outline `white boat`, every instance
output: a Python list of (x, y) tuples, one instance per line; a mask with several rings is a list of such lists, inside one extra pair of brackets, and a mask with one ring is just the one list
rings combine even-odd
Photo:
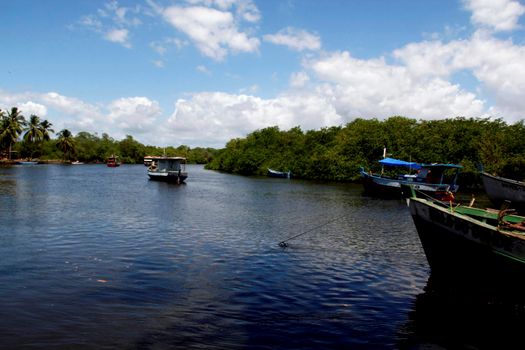
[(184, 182), (188, 176), (185, 168), (186, 162), (186, 158), (182, 157), (155, 157), (152, 161), (148, 169), (148, 175), (151, 180), (161, 181), (175, 183), (179, 184)]
[(291, 173), (290, 171), (284, 172), (279, 171), (268, 168), (267, 171), (268, 171), (268, 175), (269, 177), (284, 178), (289, 178), (291, 177)]

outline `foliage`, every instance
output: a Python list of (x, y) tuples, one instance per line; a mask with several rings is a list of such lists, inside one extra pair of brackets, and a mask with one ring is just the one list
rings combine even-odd
[(66, 129), (64, 129), (58, 133), (58, 140), (56, 144), (56, 145), (62, 152), (64, 156), (64, 160), (71, 160), (71, 156), (75, 153), (75, 142), (72, 135), (70, 131)]
[(368, 169), (379, 167), (377, 161), (383, 157), (383, 147), (387, 148), (388, 155), (395, 158), (425, 163), (454, 163), (463, 165), (461, 179), (464, 185), (470, 185), (479, 180), (477, 168), (481, 165), (489, 172), (518, 179), (525, 179), (525, 144), (521, 141), (525, 131), (524, 121), (509, 125), (500, 119), (458, 117), (441, 120), (419, 121), (400, 116), (395, 116), (385, 120), (357, 118), (343, 127), (333, 127), (303, 132), (297, 127), (284, 132), (275, 127), (271, 127), (255, 131), (244, 138), (232, 139), (208, 164), (206, 168), (247, 175), (265, 175), (268, 167), (283, 171), (290, 170), (295, 177), (326, 180), (353, 181), (359, 179), (359, 168), (364, 167)]
[(8, 158), (11, 158), (12, 152), (12, 146), (15, 145), (26, 124), (25, 118), (17, 107), (13, 107), (10, 112), (6, 113), (0, 110), (0, 145), (3, 149), (7, 148), (7, 152)]

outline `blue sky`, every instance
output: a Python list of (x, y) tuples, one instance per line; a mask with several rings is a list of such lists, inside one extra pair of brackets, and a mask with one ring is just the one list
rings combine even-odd
[(129, 134), (142, 143), (160, 146), (175, 145), (223, 147), (230, 138), (241, 137), (257, 129), (276, 125), (285, 130), (298, 125), (305, 130), (345, 124), (358, 117), (384, 119), (397, 114), (418, 119), (438, 119), (460, 116), (501, 118), (510, 123), (524, 119), (525, 106), (525, 5), (522, 0), (424, 0), (326, 0), (119, 0), (0, 0), (0, 109), (18, 106), (26, 117), (35, 114), (52, 122), (56, 131), (67, 128), (74, 132), (107, 133), (118, 140)]

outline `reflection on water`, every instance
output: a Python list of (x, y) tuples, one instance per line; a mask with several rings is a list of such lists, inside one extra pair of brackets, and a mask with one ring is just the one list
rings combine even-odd
[[(320, 184), (296, 180), (233, 176), (205, 170), (200, 166), (188, 166), (189, 178), (184, 186), (149, 181), (143, 165), (112, 168), (101, 165), (65, 166), (0, 167), (0, 218), (2, 226), (0, 243), (0, 348), (68, 349), (72, 348), (123, 349), (393, 349), (427, 341), (436, 344), (457, 344), (447, 339), (458, 339), (458, 331), (448, 325), (469, 315), (476, 306), (460, 289), (448, 293), (436, 292), (433, 276), (424, 291), (429, 269), (407, 207), (403, 202), (363, 197), (361, 186), (349, 184)], [(479, 344), (474, 332), (464, 328), (465, 344)], [(303, 232), (307, 233), (288, 242), (287, 249), (279, 247), (278, 242)], [(492, 311), (492, 317), (507, 317)], [(491, 323), (500, 326), (506, 319)]]
[(523, 281), (519, 280), (520, 276), (515, 276), (516, 280), (510, 285), (496, 278), (490, 279), (481, 271), (468, 274), (455, 274), (441, 275), (431, 274), (423, 292), (416, 297), (413, 310), (409, 314), (409, 321), (401, 330), (401, 349), (523, 349), (522, 336), (525, 323), (525, 289)]

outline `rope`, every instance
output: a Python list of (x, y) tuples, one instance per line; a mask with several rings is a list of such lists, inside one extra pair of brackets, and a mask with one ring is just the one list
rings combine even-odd
[(296, 238), (300, 236), (313, 231), (326, 225), (336, 221), (346, 216), (346, 214), (345, 214), (325, 222), (308, 230), (295, 235), (286, 239), (282, 241), (278, 244), (280, 247), (285, 248), (288, 246), (286, 242)]

